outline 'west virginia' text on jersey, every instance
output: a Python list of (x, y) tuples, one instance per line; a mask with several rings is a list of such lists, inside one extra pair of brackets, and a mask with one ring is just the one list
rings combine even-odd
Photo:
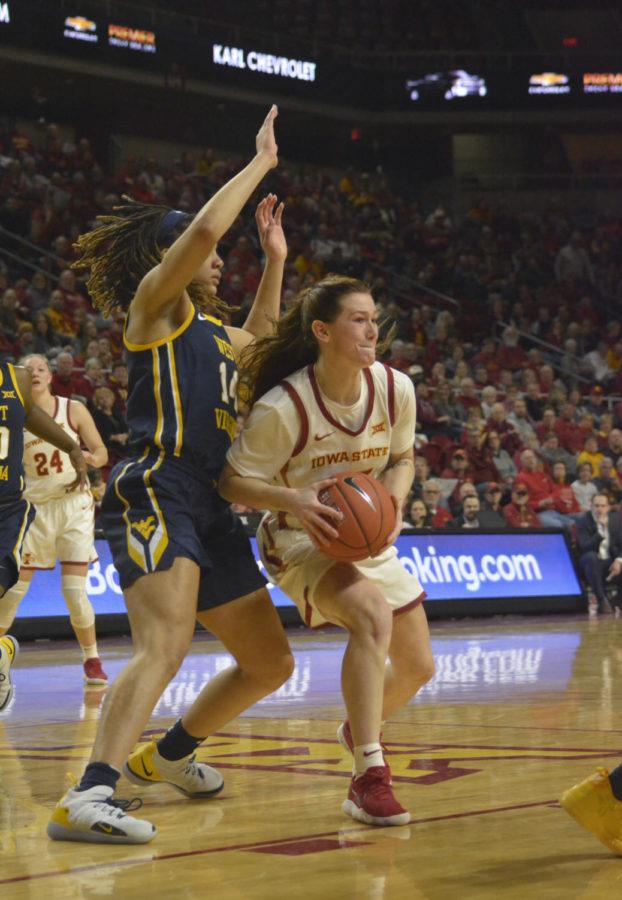
[(0, 362), (0, 505), (20, 499), (24, 485), (23, 454), (24, 445), (23, 432), (26, 413), (14, 369), (11, 364)]
[(198, 312), (193, 308), (187, 319), (174, 334), (167, 338), (147, 344), (133, 344), (126, 339), (129, 381), (127, 416), (132, 454), (140, 454), (147, 448), (158, 451), (166, 458), (177, 459), (191, 468), (202, 477), (217, 477), (235, 433), (236, 420), (237, 371), (233, 349), (225, 329), (218, 319)]

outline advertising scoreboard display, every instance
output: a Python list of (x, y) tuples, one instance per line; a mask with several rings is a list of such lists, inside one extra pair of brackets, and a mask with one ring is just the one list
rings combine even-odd
[[(578, 609), (581, 603), (582, 591), (566, 540), (562, 533), (549, 531), (525, 532), (461, 532), (402, 532), (396, 544), (399, 559), (407, 570), (417, 574), (427, 596), (426, 607), (430, 615), (469, 615), (536, 611), (551, 612)], [(99, 560), (90, 566), (87, 584), (87, 592), (97, 615), (122, 614), (125, 610), (117, 575), (106, 541), (96, 540)], [(18, 609), (18, 619), (25, 620), (68, 616), (60, 591), (59, 569), (54, 572), (36, 572), (28, 593)], [(292, 601), (275, 586), (269, 585), (271, 597), (277, 607), (294, 608)], [(41, 622), (40, 633), (45, 635), (45, 625)], [(253, 537), (252, 542), (257, 559), (256, 543)]]

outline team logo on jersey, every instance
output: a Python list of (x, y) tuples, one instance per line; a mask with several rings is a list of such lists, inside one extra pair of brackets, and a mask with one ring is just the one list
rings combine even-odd
[(144, 519), (132, 523), (132, 528), (138, 531), (141, 536), (146, 540), (149, 540), (150, 536), (156, 529), (155, 516), (151, 515)]
[(17, 399), (16, 395), (14, 390), (10, 390), (8, 391), (2, 390), (3, 399)]
[(35, 559), (33, 553), (27, 552), (22, 554), (21, 562), (23, 567), (29, 567), (34, 565)]
[(378, 423), (371, 425), (371, 435), (382, 432), (386, 431), (385, 421), (382, 421)]

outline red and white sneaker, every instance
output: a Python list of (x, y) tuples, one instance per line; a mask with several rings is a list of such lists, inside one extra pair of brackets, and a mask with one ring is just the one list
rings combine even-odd
[(410, 822), (410, 813), (399, 804), (393, 795), (390, 767), (386, 766), (376, 766), (369, 769), (361, 775), (353, 777), (350, 786), (347, 800), (342, 805), (342, 812), (361, 822), (372, 825), (383, 826), (404, 825)]
[(84, 682), (88, 685), (107, 685), (108, 681), (108, 677), (104, 671), (99, 657), (93, 657), (86, 660), (83, 665), (84, 673)]

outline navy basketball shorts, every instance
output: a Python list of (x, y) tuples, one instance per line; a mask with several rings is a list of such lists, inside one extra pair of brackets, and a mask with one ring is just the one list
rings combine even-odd
[(0, 588), (5, 592), (17, 582), (21, 563), (21, 555), (24, 539), (29, 527), (35, 516), (35, 507), (23, 497), (12, 502), (0, 503)]
[(188, 469), (154, 451), (147, 451), (140, 457), (122, 461), (111, 472), (99, 517), (117, 569), (121, 586), (125, 591), (138, 577), (169, 569), (177, 557), (192, 559), (201, 569), (198, 610), (207, 610), (254, 592), (266, 584), (266, 580), (259, 570), (242, 524), (218, 494), (211, 478), (198, 479)]

